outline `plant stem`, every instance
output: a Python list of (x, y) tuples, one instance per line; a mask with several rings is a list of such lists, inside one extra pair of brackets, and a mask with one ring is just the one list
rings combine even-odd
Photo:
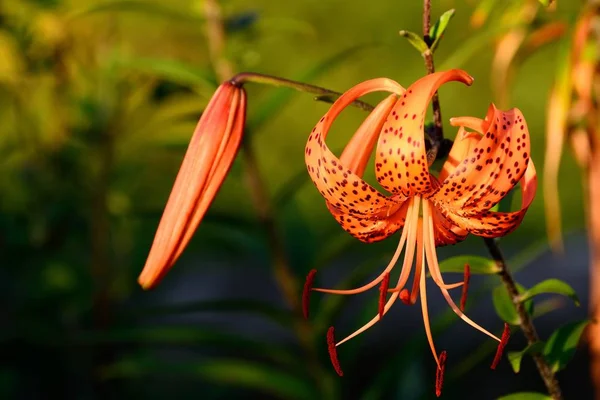
[[(235, 84), (241, 84), (249, 82), (264, 84), (279, 87), (288, 87), (300, 91), (314, 94), (317, 95), (314, 100), (332, 103), (341, 95), (341, 93), (317, 86), (278, 77), (264, 74), (249, 72), (241, 72), (229, 80)], [(355, 100), (352, 105), (366, 111), (372, 111), (375, 107), (367, 103), (357, 100)]]
[[(520, 325), (530, 345), (539, 341), (539, 337), (531, 319), (525, 308), (524, 303), (520, 302), (518, 290), (515, 282), (506, 264), (505, 260), (501, 251), (494, 239), (484, 238), (485, 243), (492, 257), (495, 261), (500, 270), (499, 275), (508, 292), (518, 314), (520, 319)], [(534, 355), (533, 357), (537, 368), (551, 397), (555, 400), (562, 400), (562, 394), (558, 382), (554, 373), (543, 357), (540, 355)], [(431, 162), (435, 159), (444, 139), (440, 104), (437, 92), (432, 96), (432, 103), (434, 122), (434, 128), (431, 136), (432, 142), (432, 148), (428, 154), (428, 156), (433, 152), (433, 160), (427, 159)], [(429, 46), (431, 45), (431, 39), (429, 35), (431, 23), (431, 0), (424, 0), (423, 13), (423, 35), (425, 43)], [(429, 48), (423, 55), (428, 74), (434, 73), (435, 69), (433, 55)]]
[[(433, 110), (434, 128), (430, 138), (432, 147), (428, 153), (428, 157), (429, 164), (432, 164), (435, 160), (444, 138), (441, 110), (437, 90), (432, 97), (431, 101)], [(431, 0), (424, 0), (423, 9), (423, 34), (424, 40), (428, 47), (431, 46), (432, 42), (429, 34), (431, 23)], [(428, 75), (434, 73), (435, 69), (433, 55), (431, 49), (427, 49), (423, 54)]]
[[(297, 282), (289, 262), (282, 236), (277, 228), (275, 213), (265, 182), (260, 172), (256, 156), (249, 136), (245, 135), (242, 141), (243, 158), (245, 165), (244, 171), (250, 192), (251, 199), (255, 208), (260, 222), (267, 237), (267, 242), (271, 257), (274, 277), (285, 301), (296, 317), (292, 326), (295, 334), (308, 360), (308, 368), (312, 377), (319, 386), (327, 399), (331, 398), (330, 391), (324, 378), (326, 376), (319, 362), (318, 354), (314, 345), (312, 328), (308, 322), (303, 319)], [(220, 7), (217, 0), (204, 0), (204, 5), (208, 43), (212, 63), (220, 80), (224, 81), (233, 76), (233, 66), (222, 55), (225, 42), (225, 34), (222, 21)], [(229, 80), (234, 83), (255, 82), (270, 84), (277, 86), (285, 86), (323, 96), (336, 97), (341, 94), (329, 90), (276, 77), (261, 74), (249, 73), (240, 73)], [(362, 104), (361, 108), (372, 107), (365, 103), (357, 102)]]
[[(503, 283), (507, 290), (519, 317), (519, 323), (529, 345), (536, 343), (540, 340), (532, 320), (525, 307), (524, 302), (519, 301), (519, 293), (513, 277), (507, 266), (505, 259), (494, 238), (483, 238), (490, 254), (499, 268), (500, 272), (498, 273)], [(559, 400), (563, 398), (559, 384), (554, 373), (542, 355), (536, 354), (533, 358), (539, 373), (543, 380), (549, 394), (554, 400)]]

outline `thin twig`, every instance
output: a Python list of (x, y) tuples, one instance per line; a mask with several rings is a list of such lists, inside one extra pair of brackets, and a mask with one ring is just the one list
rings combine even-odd
[[(437, 90), (432, 97), (431, 101), (433, 110), (434, 128), (430, 138), (432, 147), (427, 156), (432, 156), (433, 159), (428, 160), (430, 164), (435, 160), (444, 138), (443, 131), (443, 127), (440, 103)], [(429, 33), (431, 24), (430, 20), (431, 12), (431, 0), (424, 0), (423, 13), (423, 34), (424, 40), (428, 47), (431, 46), (432, 42)], [(435, 68), (432, 50), (428, 48), (423, 54), (428, 75), (435, 72)]]
[[(536, 343), (540, 340), (531, 318), (525, 307), (524, 302), (520, 301), (519, 294), (516, 284), (512, 275), (507, 266), (503, 255), (495, 240), (490, 238), (483, 238), (490, 254), (499, 268), (500, 272), (498, 273), (503, 283), (507, 290), (519, 317), (519, 323), (529, 345)], [(550, 396), (555, 400), (559, 400), (563, 398), (559, 384), (554, 373), (542, 355), (537, 354), (533, 356), (537, 368), (539, 373), (542, 378)]]
[[(502, 253), (495, 240), (486, 238), (485, 237), (484, 241), (492, 257), (500, 269), (499, 275), (508, 292), (518, 314), (520, 319), (520, 325), (530, 345), (539, 341), (539, 337), (534, 326), (531, 318), (527, 312), (523, 302), (519, 301), (519, 293), (515, 282), (507, 266)], [(537, 368), (551, 397), (555, 400), (562, 400), (562, 395), (561, 390), (555, 375), (550, 367), (541, 355), (534, 355), (533, 357)], [(434, 128), (432, 133), (431, 131), (432, 148), (429, 154), (433, 153), (435, 158), (441, 146), (444, 139), (440, 104), (437, 91), (432, 98), (432, 103), (434, 122)], [(423, 13), (423, 34), (425, 43), (429, 46), (431, 45), (431, 39), (429, 35), (431, 23), (431, 0), (424, 0)], [(435, 69), (434, 65), (433, 54), (429, 48), (423, 55), (428, 74), (434, 73)]]
[[(230, 79), (230, 82), (237, 85), (249, 82), (265, 84), (278, 87), (285, 87), (308, 93), (316, 94), (314, 100), (332, 103), (343, 93), (338, 92), (314, 85), (309, 84), (275, 76), (265, 74), (250, 72), (241, 72)], [(375, 107), (369, 104), (359, 100), (355, 100), (350, 104), (365, 111), (372, 111)]]
[[(312, 376), (320, 387), (325, 397), (330, 397), (330, 390), (324, 380), (325, 374), (319, 362), (318, 354), (314, 345), (312, 328), (308, 322), (301, 317), (302, 313), (298, 287), (286, 250), (276, 223), (276, 214), (267, 190), (266, 184), (260, 172), (251, 141), (247, 135), (242, 141), (243, 159), (245, 163), (244, 169), (250, 192), (250, 196), (255, 208), (260, 222), (267, 237), (267, 243), (272, 259), (272, 266), (275, 279), (285, 301), (294, 312), (296, 318), (292, 326), (294, 332), (308, 360), (308, 368)], [(230, 62), (222, 56), (225, 43), (225, 34), (222, 21), (220, 7), (217, 0), (205, 0), (204, 5), (208, 43), (211, 61), (220, 80), (224, 82), (228, 79), (238, 83), (255, 79), (281, 82), (281, 78), (271, 77), (266, 75), (246, 73), (238, 74), (233, 79), (233, 68)], [(319, 90), (318, 94), (325, 95), (339, 95), (318, 87), (313, 87)], [(295, 84), (294, 81), (282, 80)]]

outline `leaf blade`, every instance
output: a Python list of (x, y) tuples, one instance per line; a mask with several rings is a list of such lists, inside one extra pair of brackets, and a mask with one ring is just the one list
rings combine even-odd
[(443, 260), (439, 265), (441, 272), (450, 272), (463, 273), (465, 264), (469, 265), (471, 274), (495, 274), (501, 271), (496, 262), (488, 258), (474, 255), (460, 255)]
[(579, 306), (580, 302), (578, 297), (574, 289), (568, 284), (558, 279), (547, 279), (537, 284), (531, 288), (525, 291), (520, 297), (520, 301), (525, 301), (530, 299), (537, 295), (547, 293), (560, 294), (565, 296), (573, 300), (576, 305)]
[(438, 46), (443, 35), (448, 26), (450, 21), (454, 15), (456, 9), (450, 9), (442, 14), (436, 23), (430, 28), (429, 35), (433, 42), (430, 47), (432, 52), (434, 52)]

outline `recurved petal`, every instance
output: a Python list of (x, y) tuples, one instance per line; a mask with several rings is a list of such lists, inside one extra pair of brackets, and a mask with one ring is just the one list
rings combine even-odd
[(370, 243), (382, 240), (388, 237), (403, 227), (405, 223), (407, 209), (409, 202), (405, 201), (402, 203), (395, 204), (387, 210), (389, 210), (386, 215), (378, 214), (355, 214), (348, 212), (343, 212), (328, 203), (329, 210), (344, 230), (363, 242)]
[(460, 227), (449, 219), (445, 217), (439, 209), (432, 207), (432, 212), (435, 246), (437, 247), (454, 244), (465, 240), (468, 234), (466, 230)]
[(432, 198), (435, 203), (443, 203), (445, 208), (452, 208), (462, 215), (475, 215), (489, 209), (499, 202), (519, 181), (524, 175), (529, 162), (530, 152), (529, 134), (525, 120), (519, 109), (513, 109), (505, 112), (499, 110), (492, 104), (484, 121), (473, 118), (455, 118), (451, 120), (452, 124), (476, 130), (482, 133), (481, 139), (472, 145), (471, 149), (462, 161), (450, 172)]
[(481, 138), (481, 134), (474, 132), (468, 131), (463, 127), (461, 126), (456, 136), (452, 147), (438, 177), (439, 182), (443, 182), (458, 166), (467, 156)]
[(460, 81), (466, 84), (471, 84), (472, 78), (465, 72), (461, 70), (449, 70), (428, 75), (411, 85), (404, 94), (396, 103), (383, 127), (377, 146), (375, 163), (377, 178), (380, 184), (388, 191), (408, 197), (420, 194), (427, 194), (432, 190), (424, 140), (424, 120), (428, 105), (436, 90), (444, 83), (451, 81)]
[(157, 231), (144, 268), (138, 279), (139, 283), (147, 289), (155, 285), (173, 265), (189, 241), (221, 185), (235, 158), (242, 136), (245, 119), (246, 95), (244, 90), (228, 82), (219, 87), (203, 113), (196, 127), (159, 224)]
[[(332, 106), (311, 132), (305, 150), (305, 159), (310, 177), (327, 202), (341, 212), (350, 213), (354, 215), (370, 215), (386, 211), (395, 206), (396, 202), (386, 197), (366, 182), (332, 153), (326, 145), (325, 140), (333, 122), (343, 109), (359, 97), (370, 92), (384, 90), (400, 94), (403, 90), (401, 86), (388, 79), (382, 78), (363, 82), (343, 94)], [(377, 128), (381, 126), (381, 120), (386, 116), (381, 114), (390, 100), (384, 100), (368, 118), (369, 122), (361, 128), (367, 144), (372, 141), (370, 136), (379, 134)], [(362, 166), (368, 159), (368, 152), (359, 153), (354, 145), (346, 153), (346, 157), (355, 170), (361, 172)]]
[(519, 226), (527, 210), (534, 198), (537, 188), (537, 174), (532, 160), (528, 160), (524, 176), (520, 180), (522, 192), (522, 200), (520, 210), (512, 212), (496, 212), (485, 210), (477, 214), (471, 214), (467, 215), (454, 208), (445, 208), (439, 202), (436, 206), (445, 217), (461, 228), (474, 235), (491, 238), (503, 236), (511, 232)]

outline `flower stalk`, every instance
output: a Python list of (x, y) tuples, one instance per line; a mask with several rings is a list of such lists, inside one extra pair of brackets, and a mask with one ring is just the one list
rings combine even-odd
[[(428, 160), (431, 164), (436, 158), (437, 154), (440, 150), (443, 139), (443, 125), (438, 93), (436, 91), (431, 100), (433, 114), (434, 124), (432, 132), (430, 134), (432, 148), (427, 156), (434, 158)], [(429, 34), (431, 27), (431, 0), (424, 0), (423, 13), (423, 34), (425, 42), (429, 48), (422, 54), (425, 61), (425, 65), (429, 75), (435, 72), (435, 68), (432, 49), (431, 49), (432, 41)]]
[[(485, 238), (484, 241), (489, 252), (499, 269), (498, 275), (499, 275), (503, 284), (507, 290), (519, 317), (519, 323), (529, 345), (536, 343), (540, 340), (530, 315), (526, 310), (524, 302), (520, 301), (519, 293), (514, 279), (507, 266), (505, 259), (501, 250), (494, 239)], [(542, 355), (536, 353), (533, 357), (539, 373), (542, 378), (550, 396), (555, 400), (563, 399), (561, 390), (557, 379), (554, 373)]]
[[(329, 389), (323, 379), (323, 373), (313, 341), (313, 334), (310, 326), (305, 319), (300, 318), (303, 310), (303, 303), (297, 299), (298, 285), (289, 262), (286, 250), (276, 223), (275, 211), (268, 194), (265, 182), (259, 168), (256, 156), (249, 136), (244, 136), (241, 145), (246, 180), (250, 191), (250, 196), (267, 239), (268, 247), (270, 251), (274, 276), (285, 301), (298, 317), (292, 326), (302, 348), (308, 358), (311, 374), (323, 393), (324, 397), (330, 397)], [(230, 79), (230, 83), (236, 86), (240, 86), (247, 82), (252, 82), (293, 88), (297, 90), (322, 95), (332, 96), (336, 98), (341, 94), (326, 89), (285, 79), (262, 74), (245, 72), (233, 76), (233, 68), (231, 64), (223, 55), (223, 50), (225, 43), (225, 34), (220, 6), (217, 0), (204, 0), (204, 9), (207, 22), (206, 26), (209, 50), (211, 57), (211, 61), (220, 80), (224, 81)], [(363, 108), (368, 109), (369, 105), (363, 102)]]
[[(333, 103), (342, 93), (317, 86), (284, 78), (259, 73), (249, 72), (241, 72), (229, 80), (233, 83), (239, 85), (250, 82), (268, 85), (276, 87), (285, 87), (307, 93), (315, 94), (315, 100), (329, 103)], [(365, 111), (371, 111), (375, 108), (369, 104), (359, 100), (355, 100), (352, 105)]]
[[(490, 254), (500, 269), (499, 275), (510, 296), (511, 299), (519, 316), (520, 326), (526, 337), (529, 345), (539, 341), (539, 337), (530, 316), (525, 308), (524, 303), (519, 301), (519, 293), (515, 282), (508, 268), (502, 253), (495, 239), (491, 238), (483, 238)], [(562, 393), (557, 379), (554, 373), (542, 355), (534, 355), (533, 357), (539, 373), (542, 378), (550, 396), (555, 400), (562, 400)], [(434, 126), (432, 137), (434, 141), (432, 151), (437, 152), (444, 138), (443, 133), (443, 127), (441, 117), (441, 109), (438, 96), (436, 92), (432, 98), (431, 102), (433, 110)], [(431, 0), (424, 0), (423, 13), (423, 32), (425, 43), (430, 47), (431, 41), (429, 34), (431, 23)], [(428, 74), (434, 73), (435, 69), (432, 51), (428, 50), (423, 55)]]

